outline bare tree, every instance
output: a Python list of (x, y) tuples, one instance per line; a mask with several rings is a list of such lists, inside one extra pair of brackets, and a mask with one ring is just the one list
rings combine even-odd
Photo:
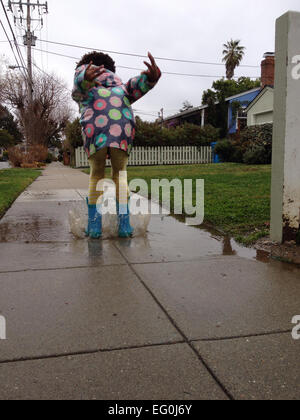
[(30, 104), (28, 100), (27, 82), (21, 74), (17, 76), (10, 71), (0, 80), (0, 101), (6, 104), (13, 109), (18, 119), (22, 131), (28, 143), (32, 145), (37, 144), (48, 146), (52, 138), (63, 131), (72, 114), (70, 103), (70, 95), (63, 83), (54, 76), (45, 74), (34, 77), (34, 91), (33, 100)]

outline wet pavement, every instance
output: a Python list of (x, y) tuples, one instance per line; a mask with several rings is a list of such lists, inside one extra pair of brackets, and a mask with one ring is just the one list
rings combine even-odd
[(76, 238), (69, 232), (68, 211), (76, 206), (82, 206), (88, 185), (88, 175), (55, 163), (47, 167), (42, 176), (21, 195), (0, 222), (0, 315), (5, 316), (7, 325), (7, 340), (0, 341), (0, 399), (177, 399), (299, 399), (300, 366), (298, 361), (300, 342), (292, 339), (292, 318), (300, 313), (300, 270), (295, 266), (270, 260), (266, 253), (242, 247), (229, 238), (184, 224), (172, 217), (152, 216), (147, 235), (126, 240), (114, 239), (96, 241)]

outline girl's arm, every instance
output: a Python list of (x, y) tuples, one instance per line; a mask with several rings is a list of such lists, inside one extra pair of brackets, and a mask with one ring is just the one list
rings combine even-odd
[(150, 83), (146, 75), (143, 74), (141, 75), (133, 78), (128, 81), (126, 85), (126, 89), (128, 93), (129, 99), (132, 105), (135, 102), (151, 90), (156, 84), (156, 82), (154, 83)]
[(143, 96), (156, 85), (161, 76), (161, 72), (156, 63), (152, 55), (148, 53), (149, 58), (151, 62), (151, 64), (144, 62), (148, 69), (149, 70), (145, 71), (139, 76), (129, 80), (126, 86), (131, 104), (132, 104)]
[(74, 81), (74, 85), (72, 93), (72, 97), (75, 101), (80, 103), (89, 99), (88, 91), (93, 87), (98, 83), (94, 80), (105, 71), (103, 66), (100, 67), (92, 66), (92, 62), (88, 65), (83, 65), (76, 69)]

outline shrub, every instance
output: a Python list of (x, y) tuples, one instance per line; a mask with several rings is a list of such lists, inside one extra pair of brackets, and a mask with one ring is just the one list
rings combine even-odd
[(161, 127), (161, 125), (157, 123), (153, 123), (145, 122), (138, 118), (137, 118), (135, 143), (135, 146), (145, 146), (143, 147), (151, 146), (201, 146), (208, 145), (215, 141), (219, 138), (219, 130), (211, 126), (201, 127), (197, 125), (188, 123), (174, 127)]
[(219, 157), (222, 162), (232, 162), (232, 158), (235, 152), (235, 149), (233, 144), (230, 140), (226, 140), (226, 139), (218, 142), (215, 148), (215, 152)]
[(45, 162), (47, 158), (48, 154), (48, 150), (46, 146), (39, 145), (35, 145), (28, 148), (27, 152), (23, 151), (20, 147), (14, 147), (9, 149), (8, 152), (9, 161), (10, 161), (13, 167), (22, 167), (22, 165), (34, 165), (34, 167), (37, 167), (37, 162)]
[(271, 151), (266, 149), (263, 145), (254, 145), (252, 148), (247, 151), (246, 152), (243, 157), (243, 162), (247, 164), (270, 164), (271, 162)]
[(26, 157), (19, 147), (13, 147), (8, 150), (8, 154), (9, 160), (13, 167), (21, 167), (22, 162), (23, 163), (27, 163), (26, 161)]
[(239, 134), (234, 135), (230, 139), (219, 142), (216, 147), (215, 151), (220, 157), (223, 162), (231, 162), (251, 164), (270, 164), (272, 155), (272, 146), (273, 124), (266, 124), (264, 125), (247, 127)]
[(48, 149), (46, 146), (40, 145), (32, 145), (34, 146), (30, 146), (28, 150), (28, 154), (32, 157), (30, 161), (32, 164), (32, 160), (34, 162), (46, 162), (46, 160), (48, 156)]
[(237, 142), (237, 147), (240, 148), (243, 154), (243, 162), (249, 164), (270, 164), (272, 159), (272, 146), (273, 128), (273, 124), (264, 124), (264, 125), (248, 127), (241, 132), (240, 139), (238, 143)]
[(273, 128), (273, 124), (263, 124), (265, 125), (252, 126), (245, 128), (240, 134), (240, 140), (242, 144), (259, 145), (261, 145), (265, 147), (271, 147), (272, 145)]

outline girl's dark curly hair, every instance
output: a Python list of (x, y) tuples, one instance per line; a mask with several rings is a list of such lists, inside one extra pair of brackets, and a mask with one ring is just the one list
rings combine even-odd
[(114, 74), (116, 71), (115, 63), (114, 61), (109, 55), (95, 51), (88, 53), (82, 57), (79, 63), (77, 63), (77, 68), (83, 65), (87, 65), (92, 61), (95, 66), (99, 66), (104, 65), (104, 67), (108, 70), (112, 71)]

